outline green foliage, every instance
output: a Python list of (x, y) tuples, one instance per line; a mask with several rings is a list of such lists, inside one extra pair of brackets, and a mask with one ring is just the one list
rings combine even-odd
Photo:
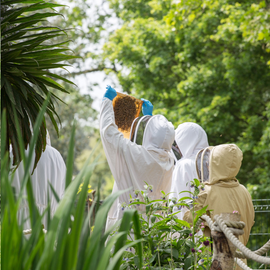
[[(66, 40), (58, 44), (53, 40), (57, 37), (66, 35), (64, 31), (58, 27), (49, 25), (47, 19), (61, 15), (53, 10), (61, 5), (43, 1), (23, 1), (15, 0), (9, 1), (1, 0), (1, 104), (1, 112), (6, 109), (6, 117), (7, 125), (6, 134), (7, 138), (5, 147), (5, 151), (9, 152), (9, 145), (12, 144), (13, 156), (13, 165), (18, 164), (22, 159), (19, 149), (19, 145), (17, 132), (21, 132), (25, 150), (30, 141), (32, 136), (31, 125), (33, 126), (37, 118), (38, 113), (48, 93), (51, 93), (51, 99), (46, 109), (46, 113), (50, 119), (56, 131), (58, 132), (57, 119), (59, 120), (54, 104), (54, 100), (58, 98), (58, 95), (53, 93), (50, 89), (58, 90), (67, 93), (64, 87), (55, 81), (61, 80), (72, 85), (72, 82), (52, 72), (55, 68), (64, 68), (63, 61), (74, 58), (74, 56), (67, 54), (70, 48), (65, 47)], [(41, 125), (35, 150), (36, 153), (35, 166), (46, 146), (46, 122), (44, 117)], [(17, 129), (15, 126), (15, 121), (12, 106), (15, 107), (18, 117), (19, 125)]]
[[(195, 1), (191, 0), (177, 1), (163, 1), (159, 0), (145, 1), (110, 0), (111, 7), (122, 21), (122, 26), (111, 35), (109, 40), (104, 47), (104, 57), (119, 67), (118, 79), (124, 90), (129, 93), (154, 101), (155, 112), (165, 115), (177, 127), (181, 122), (192, 121), (199, 123), (206, 131), (211, 145), (226, 143), (235, 143), (242, 149), (244, 156), (242, 167), (238, 177), (241, 183), (249, 183), (264, 187), (269, 186), (270, 180), (270, 153), (269, 148), (270, 142), (269, 115), (270, 93), (269, 89), (270, 69), (270, 13), (269, 4), (265, 1), (240, 1), (218, 0)], [(257, 196), (265, 196), (262, 189), (257, 189)]]
[[(255, 213), (255, 223), (252, 228), (248, 243), (247, 242), (247, 247), (251, 250), (257, 250), (266, 243), (269, 239), (270, 232), (270, 228), (268, 225), (270, 222), (270, 199), (268, 195), (268, 199), (259, 199), (253, 200), (253, 202)], [(262, 269), (267, 266), (261, 266), (261, 264), (250, 259), (248, 261), (248, 266), (252, 269)]]
[(90, 138), (90, 144), (88, 141), (89, 147), (91, 149), (85, 149), (81, 154), (75, 161), (76, 164), (79, 169), (82, 168), (83, 165), (87, 159), (91, 151), (94, 147), (98, 147), (93, 155), (95, 157), (99, 156), (99, 161), (96, 165), (93, 171), (93, 174), (91, 178), (91, 185), (93, 189), (97, 190), (98, 185), (100, 182), (100, 191), (101, 199), (104, 200), (112, 192), (114, 181), (114, 179), (110, 170), (106, 157), (103, 147), (100, 141), (98, 140), (99, 136), (99, 130), (95, 135)]
[[(185, 221), (177, 219), (177, 215), (180, 211), (182, 207), (191, 207), (195, 204), (194, 200), (190, 205), (190, 197), (184, 197), (176, 201), (176, 198), (168, 198), (169, 196), (162, 191), (160, 200), (152, 200), (151, 197), (153, 186), (145, 184), (143, 191), (135, 191), (135, 197), (130, 196), (130, 205), (123, 204), (122, 209), (124, 213), (130, 209), (139, 209), (143, 214), (139, 214), (142, 231), (142, 236), (144, 240), (143, 245), (143, 265), (144, 269), (152, 270), (163, 269), (180, 269), (184, 270), (191, 269), (209, 269), (211, 262), (211, 254), (209, 244), (209, 239), (201, 235), (196, 235), (196, 232), (204, 229), (204, 225), (199, 218), (206, 212), (206, 208), (197, 212), (192, 226)], [(131, 249), (125, 252), (122, 264), (121, 269), (139, 269), (138, 260), (140, 254), (135, 250)], [(195, 179), (192, 183), (194, 189), (193, 197), (196, 198), (201, 187), (199, 181)], [(130, 242), (132, 242), (132, 235), (130, 235)]]
[[(139, 218), (136, 210), (130, 210), (123, 215), (124, 222), (120, 222), (121, 231), (113, 237), (108, 238), (110, 230), (105, 232), (106, 219), (109, 210), (113, 202), (122, 192), (115, 193), (108, 197), (97, 210), (95, 221), (92, 217), (93, 209), (99, 198), (94, 202), (86, 218), (84, 214), (84, 207), (88, 188), (88, 184), (94, 167), (97, 162), (91, 155), (80, 172), (76, 177), (68, 186), (63, 197), (59, 203), (58, 207), (53, 217), (48, 222), (48, 229), (46, 233), (43, 232), (41, 220), (43, 215), (49, 210), (49, 205), (44, 213), (39, 213), (33, 196), (32, 185), (29, 176), (29, 165), (31, 162), (37, 140), (39, 128), (42, 122), (46, 108), (49, 99), (47, 99), (40, 112), (37, 117), (32, 138), (29, 147), (29, 156), (23, 159), (25, 166), (25, 174), (23, 178), (20, 192), (17, 198), (12, 191), (12, 181), (10, 171), (10, 166), (7, 153), (2, 150), (1, 177), (1, 184), (3, 191), (2, 206), (1, 243), (4, 249), (1, 249), (2, 260), (1, 261), (3, 269), (96, 269), (100, 270), (107, 269), (119, 269), (119, 262), (124, 252), (127, 248), (134, 247), (139, 251), (141, 247)], [(30, 237), (25, 237), (23, 230), (23, 224), (19, 225), (17, 218), (17, 212), (22, 201), (24, 187), (26, 187), (27, 193), (27, 200), (30, 211), (30, 215), (32, 230)], [(131, 224), (134, 224), (134, 232), (136, 240), (126, 243), (125, 238), (129, 232)], [(4, 109), (2, 120), (2, 139), (4, 143), (6, 139), (6, 112)], [(71, 165), (73, 159), (74, 137), (74, 130), (69, 149)], [(18, 139), (23, 154), (23, 138), (19, 132)], [(75, 203), (79, 186), (83, 183), (82, 188), (76, 206)], [(72, 170), (67, 170), (67, 179), (71, 179), (72, 175)], [(114, 255), (110, 261), (111, 250), (114, 246)], [(139, 256), (137, 261), (142, 262), (142, 256)], [(17, 120), (16, 113), (15, 114), (15, 120)]]
[[(69, 93), (68, 95), (64, 93), (59, 93), (59, 98), (64, 102), (57, 102), (55, 105), (56, 110), (61, 120), (61, 125), (59, 128), (59, 137), (51, 122), (47, 121), (47, 128), (49, 132), (52, 146), (56, 148), (61, 154), (65, 162), (67, 162), (68, 154), (68, 150), (67, 143), (69, 140), (73, 125), (74, 119), (76, 119), (76, 132), (75, 137), (74, 156), (74, 160), (75, 160), (82, 155), (83, 151), (88, 151), (88, 155), (95, 145), (90, 146), (89, 143), (92, 138), (97, 137), (96, 130), (97, 112), (93, 109), (91, 107), (93, 101), (89, 94), (81, 94), (78, 89), (76, 89), (64, 83), (64, 87)], [(79, 170), (83, 166), (78, 166), (77, 162), (74, 162), (73, 165), (74, 166), (73, 171), (74, 175), (78, 174)]]
[(99, 139), (99, 130), (97, 130), (98, 121), (97, 120), (97, 112), (91, 107), (93, 100), (89, 94), (81, 94), (78, 89), (76, 89), (64, 84), (69, 93), (69, 96), (64, 93), (60, 93), (59, 96), (64, 102), (58, 102), (55, 106), (62, 123), (59, 129), (60, 136), (58, 137), (53, 125), (48, 120), (47, 124), (47, 128), (49, 131), (52, 146), (60, 152), (65, 162), (67, 163), (68, 156), (68, 150), (67, 143), (69, 139), (72, 131), (74, 116), (76, 120), (76, 131), (75, 138), (73, 171), (74, 177), (80, 171), (94, 148), (99, 147), (93, 154), (94, 159), (99, 155), (99, 160), (94, 169), (91, 178), (91, 185), (93, 189), (97, 190), (99, 181), (101, 184), (100, 191), (102, 200), (106, 198), (111, 193), (114, 180), (111, 173), (103, 148), (101, 143), (98, 143)]
[[(85, 74), (93, 72), (102, 71), (107, 69), (111, 70), (115, 70), (115, 67), (107, 62), (102, 57), (101, 49), (105, 39), (114, 29), (111, 23), (109, 22), (113, 14), (107, 11), (107, 7), (103, 7), (107, 4), (105, 1), (98, 3), (97, 1), (85, 0), (64, 0), (61, 2), (66, 4), (68, 8), (64, 7), (60, 8), (60, 12), (65, 17), (64, 21), (61, 17), (54, 18), (54, 23), (59, 26), (63, 27), (70, 30), (68, 34), (70, 41), (69, 45), (72, 49), (75, 55), (79, 56), (79, 57), (70, 61), (75, 69), (68, 76), (76, 76), (81, 74)], [(93, 82), (89, 81), (88, 86), (93, 84)]]

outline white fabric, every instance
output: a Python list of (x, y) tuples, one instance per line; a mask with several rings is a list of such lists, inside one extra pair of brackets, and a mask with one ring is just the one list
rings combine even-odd
[[(63, 195), (65, 190), (65, 185), (66, 167), (63, 159), (60, 153), (54, 148), (47, 144), (45, 150), (42, 154), (38, 162), (37, 166), (32, 175), (31, 174), (33, 170), (34, 164), (35, 155), (34, 154), (30, 168), (30, 175), (34, 196), (38, 210), (42, 214), (47, 207), (48, 203), (48, 190), (49, 192), (49, 200), (51, 200), (51, 217), (55, 212), (57, 207), (57, 203), (51, 190), (49, 183), (50, 182), (56, 192), (61, 199)], [(30, 229), (31, 227), (29, 217), (29, 210), (27, 200), (24, 198), (21, 203), (18, 213), (18, 221), (20, 222), (23, 220), (27, 219), (24, 225), (24, 229)], [(22, 162), (15, 171), (12, 185), (14, 186), (16, 194), (17, 196), (19, 193), (22, 179), (24, 175), (24, 166)], [(42, 221), (42, 223), (47, 230), (47, 215), (45, 215)], [(28, 149), (25, 154), (28, 155)], [(26, 197), (26, 190), (24, 194)]]
[[(187, 122), (179, 125), (175, 132), (175, 140), (182, 154), (182, 158), (177, 161), (173, 174), (172, 181), (172, 186), (171, 191), (170, 198), (175, 197), (179, 200), (180, 198), (193, 196), (187, 192), (179, 194), (180, 192), (185, 191), (189, 191), (193, 193), (194, 189), (190, 187), (190, 183), (194, 178), (198, 178), (195, 164), (196, 154), (202, 149), (208, 147), (208, 141), (206, 133), (200, 125), (191, 122)], [(181, 212), (177, 215), (179, 219), (183, 219), (184, 214), (187, 210), (186, 208), (182, 208)]]
[(174, 161), (172, 155), (169, 151), (174, 140), (174, 129), (172, 123), (168, 122), (164, 116), (158, 115), (153, 116), (149, 121), (145, 129), (142, 146), (138, 145), (123, 137), (122, 133), (118, 131), (118, 128), (115, 123), (114, 114), (112, 103), (109, 99), (104, 98), (102, 102), (100, 116), (100, 132), (104, 150), (112, 173), (114, 177), (115, 181), (113, 189), (113, 193), (119, 190), (123, 190), (131, 188), (131, 190), (120, 196), (114, 203), (109, 211), (107, 223), (107, 228), (114, 224), (116, 221), (122, 217), (121, 203), (124, 202), (128, 204), (130, 200), (129, 194), (134, 195), (134, 190), (144, 190), (145, 182), (153, 186), (153, 192), (149, 194), (154, 199), (160, 199), (162, 190), (167, 193), (171, 190), (171, 180), (174, 167)]
[(46, 144), (50, 146), (51, 146), (51, 142), (50, 137), (48, 130), (46, 132)]

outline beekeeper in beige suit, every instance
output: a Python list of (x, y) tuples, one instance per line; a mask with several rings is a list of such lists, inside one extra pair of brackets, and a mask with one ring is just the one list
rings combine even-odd
[[(198, 203), (195, 207), (195, 211), (207, 206), (207, 210), (210, 210), (212, 221), (215, 214), (226, 213), (231, 213), (236, 210), (241, 216), (241, 220), (245, 222), (244, 234), (239, 236), (239, 240), (245, 245), (247, 244), (250, 232), (254, 222), (254, 209), (251, 196), (245, 187), (239, 183), (236, 177), (240, 169), (243, 156), (242, 151), (234, 144), (224, 144), (213, 147), (209, 147), (199, 152), (196, 159), (196, 166), (198, 177), (205, 185), (204, 190), (201, 190), (196, 201)], [(185, 214), (183, 219), (192, 224), (192, 210), (188, 210)], [(204, 233), (209, 236), (209, 228), (207, 227)]]

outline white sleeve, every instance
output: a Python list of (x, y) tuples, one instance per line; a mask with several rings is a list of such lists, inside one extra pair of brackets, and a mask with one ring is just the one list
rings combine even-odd
[[(182, 191), (192, 191), (193, 193), (193, 188), (190, 187), (190, 181), (194, 179), (193, 174), (189, 166), (180, 160), (178, 164), (177, 164), (173, 173), (172, 182), (172, 186), (171, 191), (170, 198), (175, 197), (177, 198), (177, 202), (180, 198), (186, 197), (190, 197), (191, 199), (192, 195), (188, 192), (184, 192)], [(178, 219), (184, 220), (183, 219), (185, 212), (189, 209), (185, 208), (187, 207), (175, 208), (175, 206), (173, 212), (177, 212), (180, 210), (181, 212), (177, 214)], [(184, 193), (178, 194), (181, 192), (182, 192)]]
[[(170, 197), (176, 197), (178, 201), (180, 198), (187, 197), (192, 197), (192, 195), (188, 192), (183, 192), (184, 191), (193, 191), (190, 186), (190, 180), (191, 182), (194, 178), (192, 172), (191, 172), (189, 167), (184, 164), (180, 164), (177, 164), (173, 173), (172, 181), (172, 185), (171, 192), (173, 192), (174, 193), (170, 194)], [(182, 192), (184, 193), (179, 194), (180, 192)]]
[[(137, 158), (141, 151), (139, 148), (142, 147), (133, 143), (129, 140), (125, 138), (122, 133), (118, 131), (118, 127), (115, 123), (115, 120), (113, 108), (112, 101), (107, 98), (103, 98), (100, 114), (100, 133), (103, 146), (109, 165), (115, 180), (117, 184), (124, 172), (126, 175), (129, 171), (129, 166), (132, 166), (132, 162), (134, 164), (133, 158)], [(131, 180), (130, 178), (126, 180)]]

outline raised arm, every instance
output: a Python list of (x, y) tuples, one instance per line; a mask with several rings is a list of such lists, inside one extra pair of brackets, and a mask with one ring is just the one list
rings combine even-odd
[(116, 96), (117, 95), (115, 90), (109, 86), (107, 86), (107, 90), (102, 101), (101, 109), (100, 114), (100, 133), (105, 152), (106, 152), (106, 149), (111, 150), (116, 150), (120, 148), (121, 148), (121, 142), (125, 140), (122, 133), (118, 131), (118, 127), (115, 123), (115, 119), (113, 107), (112, 102), (113, 100)]
[(108, 162), (112, 173), (117, 184), (119, 187), (126, 184), (118, 182), (123, 178), (123, 172), (125, 175), (126, 181), (130, 179), (130, 166), (135, 163), (132, 159), (134, 150), (136, 153), (136, 145), (131, 143), (128, 139), (124, 138), (123, 134), (118, 131), (118, 127), (115, 123), (115, 119), (112, 101), (116, 94), (115, 90), (111, 87), (107, 87), (107, 90), (104, 96), (101, 107), (100, 116), (100, 134), (103, 146), (106, 156)]

